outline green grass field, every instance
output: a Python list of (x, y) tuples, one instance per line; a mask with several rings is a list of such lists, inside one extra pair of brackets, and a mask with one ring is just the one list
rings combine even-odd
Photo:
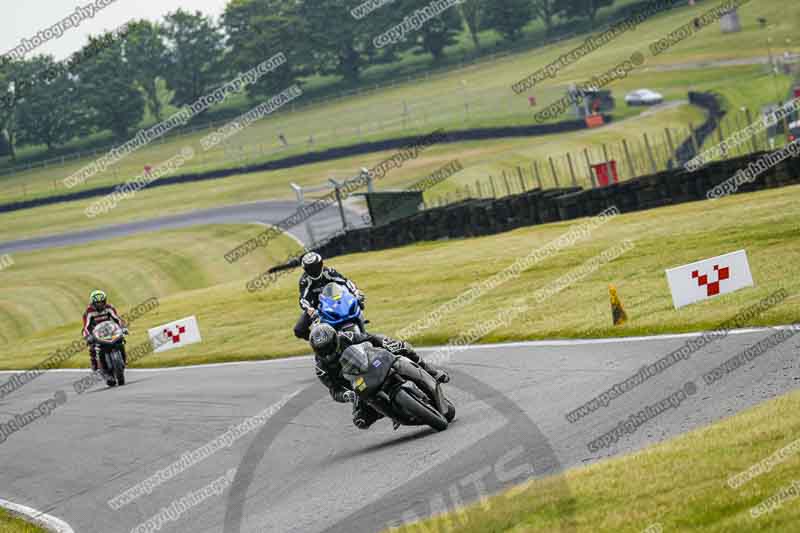
[[(796, 322), (800, 312), (800, 186), (724, 198), (715, 202), (697, 202), (620, 216), (595, 231), (592, 236), (529, 269), (443, 321), (440, 326), (408, 339), (419, 345), (442, 344), (466, 330), (480, 317), (495, 317), (520, 296), (531, 295), (603, 251), (629, 238), (636, 246), (608, 265), (555, 295), (511, 325), (491, 332), (481, 342), (497, 342), (532, 339), (600, 337), (694, 331), (713, 328), (741, 309), (783, 287), (791, 297), (752, 321), (753, 327)], [(0, 273), (5, 282), (0, 290), (1, 335), (7, 347), (0, 356), (1, 369), (17, 369), (31, 366), (77, 337), (86, 296), (92, 287), (103, 287), (122, 310), (156, 295), (162, 301), (159, 308), (132, 326), (131, 345), (146, 341), (146, 329), (194, 314), (198, 316), (204, 343), (153, 356), (139, 364), (150, 366), (274, 358), (309, 352), (305, 343), (294, 338), (291, 329), (298, 315), (296, 271), (284, 277), (276, 285), (252, 295), (245, 290), (245, 282), (284, 257), (293, 244), (288, 240), (258, 251), (230, 267), (221, 254), (259, 230), (254, 227), (216, 226), (143, 235), (117, 242), (99, 242), (89, 246), (15, 254), (15, 265)], [(368, 296), (367, 314), (375, 331), (393, 334), (466, 290), (471, 285), (504, 269), (520, 257), (564, 234), (576, 221), (524, 228), (490, 237), (423, 243), (416, 246), (335, 258), (329, 262), (356, 281)], [(756, 287), (674, 311), (663, 269), (743, 248), (747, 250)], [(623, 327), (612, 327), (608, 294), (609, 283), (615, 284), (631, 320)], [(67, 366), (87, 366), (88, 360), (83, 354), (70, 360)]]
[[(87, 218), (84, 211), (96, 198), (0, 214), (0, 237), (2, 241), (48, 234), (53, 234), (105, 225), (170, 215), (192, 210), (265, 199), (293, 197), (289, 182), (308, 185), (321, 183), (332, 177), (344, 179), (354, 176), (360, 167), (377, 165), (394, 152), (384, 152), (361, 157), (354, 157), (279, 171), (256, 173), (197, 183), (142, 190), (132, 197), (123, 201), (109, 213), (92, 219)], [(435, 146), (423, 152), (418, 159), (406, 162), (403, 168), (393, 170), (375, 184), (381, 189), (401, 189), (426, 176), (454, 159), (460, 159), (465, 169), (428, 192), (428, 197), (434, 197), (479, 180), (486, 182), (488, 175), (498, 176), (503, 170), (511, 170), (518, 165), (528, 165), (533, 157), (543, 159), (587, 146), (617, 141), (635, 131), (653, 136), (663, 135), (663, 128), (669, 126), (677, 128), (690, 121), (701, 122), (703, 115), (696, 107), (685, 105), (632, 121), (611, 125), (606, 128), (532, 139), (526, 138), (458, 143)], [(554, 186), (549, 174), (545, 179), (545, 186)], [(589, 184), (584, 171), (580, 182)]]
[[(743, 532), (797, 532), (800, 508), (796, 499), (786, 501), (774, 512), (753, 519), (749, 510), (797, 481), (798, 457), (790, 455), (783, 463), (735, 490), (727, 485), (727, 478), (746, 470), (783, 447), (794, 442), (800, 434), (800, 391), (769, 401), (716, 424), (684, 435), (634, 454), (597, 463), (587, 467), (570, 470), (561, 477), (536, 480), (455, 514), (441, 516), (418, 524), (390, 530), (394, 533), (452, 532), (467, 533), (525, 533), (562, 531), (562, 519), (569, 514), (574, 517), (577, 533), (639, 533), (656, 524), (662, 528), (649, 531), (722, 533)], [(569, 486), (569, 495), (563, 487), (563, 482)]]
[[(306, 151), (309, 136), (313, 135), (317, 148), (434, 129), (531, 123), (532, 119), (526, 98), (514, 95), (510, 88), (512, 84), (578, 44), (582, 38), (449, 72), (426, 81), (404, 84), (391, 89), (350, 97), (276, 116), (258, 123), (236, 137), (233, 146), (248, 147), (245, 155), (253, 162), (277, 157), (266, 153), (278, 149), (277, 135), (283, 132), (293, 145), (280, 155)], [(744, 30), (737, 34), (721, 34), (714, 25), (655, 58), (649, 58), (645, 65), (611, 86), (619, 98), (627, 91), (644, 86), (663, 91), (668, 98), (684, 98), (688, 89), (696, 87), (717, 90), (739, 105), (748, 105), (753, 110), (775, 99), (771, 79), (762, 66), (758, 77), (751, 68), (749, 81), (737, 80), (741, 75), (737, 68), (724, 69), (724, 73), (708, 72), (714, 69), (691, 69), (659, 73), (656, 69), (661, 66), (714, 60), (747, 58), (767, 55), (767, 35), (772, 38), (776, 50), (797, 49), (796, 43), (789, 41), (800, 16), (800, 7), (775, 0), (766, 0), (740, 8)], [(717, 3), (704, 2), (699, 7), (678, 9), (650, 20), (584, 59), (535, 89), (541, 107), (562, 95), (567, 83), (584, 80), (616, 64)], [(60, 180), (93, 160), (89, 158), (82, 161), (0, 177), (0, 202), (67, 192)], [(156, 143), (130, 156), (115, 167), (87, 181), (85, 187), (120, 183), (140, 172), (144, 165), (154, 165), (169, 158), (187, 143), (196, 143), (203, 134), (195, 133)], [(219, 147), (186, 167), (180, 172), (237, 166), (226, 158), (225, 148)], [(266, 180), (284, 187), (288, 182), (277, 173)], [(636, 112), (621, 104), (617, 115), (622, 119)], [(760, 29), (757, 17), (766, 17), (773, 25), (767, 30)], [(784, 96), (791, 80), (779, 77), (780, 91)], [(464, 103), (469, 103), (469, 113), (465, 112)]]
[(45, 531), (37, 526), (28, 523), (13, 516), (9, 513), (2, 509), (0, 509), (0, 533), (46, 533)]

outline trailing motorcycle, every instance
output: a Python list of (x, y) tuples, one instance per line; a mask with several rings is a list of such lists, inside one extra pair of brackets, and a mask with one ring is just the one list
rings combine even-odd
[(357, 401), (363, 401), (380, 413), (394, 421), (395, 429), (402, 425), (414, 426), (427, 425), (438, 431), (444, 431), (455, 416), (455, 407), (445, 396), (441, 385), (429, 374), (412, 361), (381, 348), (377, 348), (368, 343), (362, 343), (346, 348), (339, 359), (343, 375), (350, 382), (352, 390), (358, 395)]
[(122, 327), (112, 320), (107, 320), (96, 325), (93, 329), (92, 334), (98, 347), (98, 358), (101, 364), (102, 372), (109, 386), (113, 386), (117, 385), (121, 386), (125, 384), (125, 363), (122, 354), (122, 348), (125, 343), (125, 333)]

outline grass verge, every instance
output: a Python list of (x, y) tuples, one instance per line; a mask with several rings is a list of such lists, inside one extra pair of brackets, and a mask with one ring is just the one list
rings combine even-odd
[[(567, 471), (562, 478), (543, 478), (488, 499), (482, 506), (472, 506), (453, 514), (440, 516), (417, 524), (391, 529), (393, 533), (427, 533), (450, 532), (511, 533), (560, 531), (566, 511), (573, 512), (577, 532), (608, 533), (639, 533), (657, 524), (662, 528), (649, 531), (722, 533), (739, 532), (799, 532), (800, 508), (795, 501), (787, 501), (773, 512), (753, 519), (749, 510), (798, 480), (798, 457), (790, 455), (784, 462), (735, 490), (727, 485), (728, 478), (745, 470), (796, 440), (800, 434), (800, 390), (772, 400), (708, 427), (681, 436), (634, 454)], [(565, 481), (570, 488), (571, 495), (552, 488)]]
[[(408, 339), (418, 345), (439, 345), (469, 329), (479, 320), (493, 318), (506, 311), (516, 298), (534, 294), (623, 240), (633, 240), (634, 249), (564, 289), (512, 323), (489, 332), (480, 342), (642, 335), (712, 329), (747, 306), (783, 287), (791, 296), (747, 325), (762, 326), (797, 322), (800, 311), (800, 187), (796, 186), (621, 215), (593, 232), (591, 236), (541, 262), (448, 316), (437, 325)], [(292, 336), (292, 327), (297, 317), (297, 272), (289, 273), (272, 286), (255, 294), (245, 291), (245, 283), (284, 256), (293, 243), (261, 249), (231, 267), (221, 256), (227, 249), (257, 232), (251, 227), (217, 227), (161, 233), (67, 249), (47, 250), (14, 255), (15, 264), (1, 273), (8, 282), (0, 291), (0, 306), (5, 344), (0, 360), (0, 369), (28, 368), (73, 341), (80, 329), (79, 321), (89, 289), (100, 286), (123, 308), (157, 295), (162, 305), (132, 326), (131, 344), (145, 342), (147, 328), (196, 314), (203, 334), (203, 343), (149, 357), (137, 364), (159, 366), (272, 358), (308, 353), (307, 345)], [(484, 238), (429, 242), (407, 247), (335, 258), (328, 262), (356, 281), (368, 296), (367, 312), (374, 330), (392, 335), (529, 253), (560, 237), (580, 220), (524, 228)], [(674, 311), (663, 269), (746, 248), (756, 286)], [(624, 326), (612, 327), (608, 291), (614, 283), (631, 320)], [(83, 354), (68, 361), (66, 366), (87, 366), (88, 360)]]
[(0, 533), (47, 533), (44, 529), (24, 521), (12, 515), (5, 510), (0, 508)]

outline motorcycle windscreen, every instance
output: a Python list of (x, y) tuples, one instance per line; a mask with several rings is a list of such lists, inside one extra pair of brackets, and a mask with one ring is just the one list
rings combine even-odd
[(371, 395), (382, 386), (394, 362), (395, 356), (385, 350), (373, 348), (368, 342), (348, 347), (343, 353), (340, 359), (343, 376), (350, 381), (353, 390), (361, 394)]
[(118, 341), (122, 336), (122, 329), (115, 321), (107, 320), (96, 325), (92, 332), (93, 336), (99, 341), (106, 344), (112, 344)]
[(348, 321), (356, 320), (359, 316), (360, 310), (357, 299), (344, 287), (335, 283), (330, 283), (325, 286), (319, 298), (319, 313), (322, 321), (331, 325), (336, 326)]

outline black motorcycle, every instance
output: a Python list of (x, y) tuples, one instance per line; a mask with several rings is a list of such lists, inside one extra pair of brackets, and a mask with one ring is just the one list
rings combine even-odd
[(444, 395), (441, 384), (415, 363), (407, 358), (395, 355), (385, 349), (373, 347), (369, 342), (348, 347), (342, 354), (340, 361), (343, 376), (350, 382), (352, 390), (358, 395), (358, 401), (363, 401), (380, 413), (394, 421), (396, 430), (400, 425), (416, 426), (427, 425), (438, 431), (444, 431), (455, 416), (455, 407)]
[(109, 386), (121, 385), (125, 385), (125, 365), (122, 353), (122, 348), (125, 342), (125, 333), (122, 327), (111, 319), (98, 324), (94, 328), (92, 334), (99, 349), (98, 354), (103, 372)]

